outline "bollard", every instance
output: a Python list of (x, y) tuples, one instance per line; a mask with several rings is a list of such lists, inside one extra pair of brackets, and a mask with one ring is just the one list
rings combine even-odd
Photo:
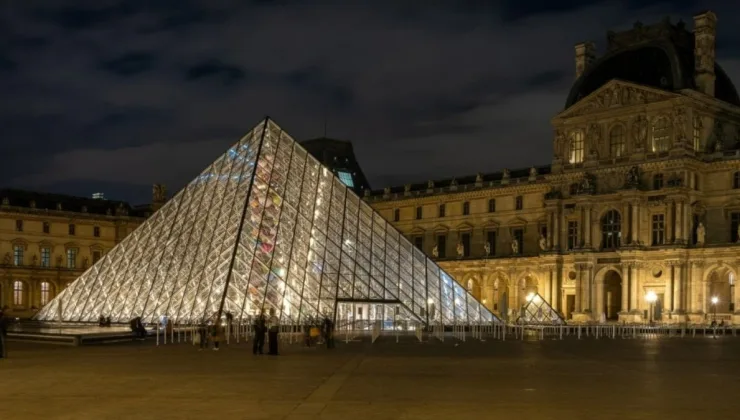
[(159, 323), (157, 323), (156, 334), (156, 345), (159, 346)]
[(577, 333), (579, 341), (581, 338), (581, 327), (582, 326), (578, 325), (578, 329)]
[(564, 326), (560, 325), (560, 340), (563, 340), (563, 327)]

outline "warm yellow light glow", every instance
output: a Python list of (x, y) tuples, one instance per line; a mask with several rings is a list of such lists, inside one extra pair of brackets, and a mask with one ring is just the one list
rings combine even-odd
[(534, 293), (529, 293), (526, 297), (527, 302), (531, 302), (534, 299), (535, 295)]
[(645, 300), (648, 302), (652, 304), (653, 303), (657, 300), (657, 294), (653, 291), (648, 291), (645, 296)]
[(717, 296), (713, 296), (711, 299), (712, 304), (715, 305), (719, 302), (719, 298)]

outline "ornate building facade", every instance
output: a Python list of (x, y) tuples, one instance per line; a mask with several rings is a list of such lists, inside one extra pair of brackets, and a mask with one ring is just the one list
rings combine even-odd
[(509, 317), (536, 291), (572, 321), (677, 322), (703, 322), (712, 319), (740, 322), (740, 297), (734, 287), (740, 264), (740, 101), (731, 81), (715, 60), (716, 15), (708, 11), (694, 17), (694, 32), (667, 20), (648, 27), (638, 23), (629, 31), (608, 33), (607, 53), (597, 60), (593, 42), (575, 46), (576, 78), (563, 111), (553, 118), (553, 157), (551, 165), (393, 187), (364, 194), (367, 201), (492, 310)]
[(0, 280), (0, 307), (5, 309), (7, 316), (22, 318), (30, 317), (79, 276), (92, 264), (101, 258), (163, 204), (166, 199), (166, 194), (163, 186), (155, 184), (152, 205), (133, 207), (124, 202), (5, 189), (0, 191)]

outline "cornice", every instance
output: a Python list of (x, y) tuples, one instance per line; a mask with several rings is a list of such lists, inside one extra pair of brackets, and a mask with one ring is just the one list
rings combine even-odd
[(372, 206), (387, 203), (392, 203), (399, 206), (421, 203), (438, 203), (442, 201), (462, 201), (483, 198), (496, 198), (536, 192), (546, 192), (550, 185), (546, 180), (532, 183), (511, 184), (504, 186), (482, 187), (467, 191), (451, 191), (437, 192), (429, 194), (424, 193), (414, 196), (406, 196), (395, 194), (388, 198), (384, 198), (381, 196), (371, 196), (362, 199), (368, 204)]
[(20, 214), (44, 219), (55, 218), (69, 220), (88, 220), (107, 221), (113, 223), (117, 221), (122, 221), (143, 222), (147, 218), (132, 216), (110, 215), (105, 215), (94, 213), (73, 212), (61, 210), (41, 209), (13, 206), (6, 206), (0, 206), (0, 218), (3, 214), (16, 215)]

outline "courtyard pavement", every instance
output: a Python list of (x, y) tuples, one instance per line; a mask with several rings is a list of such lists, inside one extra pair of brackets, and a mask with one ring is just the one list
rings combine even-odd
[(11, 342), (9, 359), (0, 360), (0, 419), (352, 419), (655, 419), (736, 418), (740, 406), (740, 338), (698, 338), (537, 341), (467, 341), (456, 346), (454, 341), (419, 343), (408, 337), (397, 344), (392, 337), (381, 337), (374, 345), (367, 342), (338, 342), (335, 350), (286, 346), (279, 357), (253, 356), (246, 344), (228, 346), (218, 351), (199, 351), (191, 345), (178, 344), (156, 347), (152, 341), (77, 347)]

